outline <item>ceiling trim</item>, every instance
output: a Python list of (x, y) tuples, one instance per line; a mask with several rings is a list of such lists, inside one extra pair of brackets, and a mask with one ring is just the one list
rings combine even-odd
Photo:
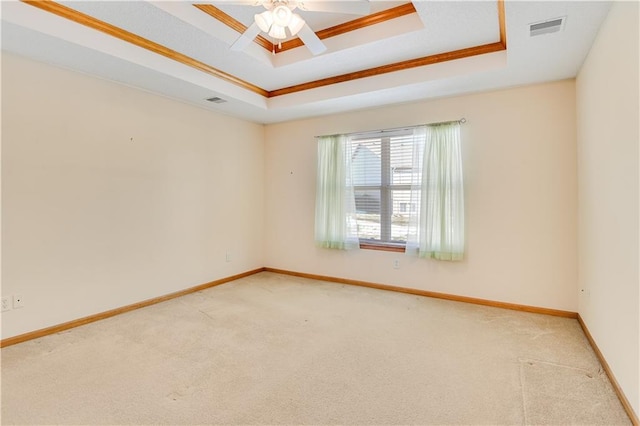
[(268, 91), (241, 79), (188, 56), (135, 34), (60, 4), (52, 0), (21, 0), (22, 2), (70, 20), (80, 24), (107, 34), (173, 60), (234, 84), (263, 96), (268, 97)]
[(497, 0), (500, 37), (498, 42), (412, 59), (313, 81), (270, 91), (241, 79), (181, 53), (125, 30), (50, 0), (21, 0), (22, 2), (107, 34), (211, 75), (268, 98), (304, 91), (325, 86), (428, 65), (479, 55), (506, 50), (507, 46), (504, 0)]
[(500, 42), (487, 44), (423, 57), (381, 66), (364, 70), (318, 80), (271, 91), (268, 92), (268, 97), (274, 97), (335, 84), (380, 75), (443, 62), (505, 50), (504, 45)]
[(507, 46), (505, 17), (504, 0), (497, 0), (500, 37), (498, 42), (476, 46), (458, 50), (441, 53), (385, 65), (377, 67), (326, 78), (271, 91), (269, 91), (268, 98), (275, 97), (343, 82), (350, 81), (413, 68), (458, 59), (506, 50)]
[[(243, 24), (213, 5), (207, 4), (194, 4), (193, 6), (231, 28), (241, 34), (245, 32), (248, 27)], [(259, 34), (253, 41), (272, 53), (276, 47), (273, 43), (263, 36)]]
[[(337, 36), (366, 27), (404, 16), (410, 14), (417, 12), (412, 2), (398, 6), (356, 19), (342, 24), (318, 31), (316, 34), (321, 40)], [(282, 47), (277, 46), (276, 53), (287, 50), (299, 47), (304, 45), (300, 38), (296, 38), (282, 43)]]
[(507, 49), (507, 45), (506, 24), (505, 17), (504, 0), (497, 0), (499, 25), (500, 39), (500, 44), (501, 42), (505, 51)]
[[(398, 6), (356, 19), (328, 28), (316, 32), (317, 37), (322, 40), (328, 38), (337, 36), (369, 26), (377, 24), (416, 12), (414, 4), (410, 2), (405, 4)], [(233, 29), (241, 34), (245, 32), (248, 27), (215, 6), (210, 4), (194, 4), (193, 6)], [(299, 37), (279, 43), (273, 43), (263, 36), (260, 35), (253, 40), (262, 47), (271, 52), (279, 53), (305, 45)]]

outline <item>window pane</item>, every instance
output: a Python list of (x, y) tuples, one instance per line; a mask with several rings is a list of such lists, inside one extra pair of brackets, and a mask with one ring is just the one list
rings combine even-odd
[[(390, 238), (392, 242), (406, 243), (407, 239), (409, 218), (411, 213), (415, 211), (415, 206), (411, 206), (411, 192), (409, 189), (412, 182), (413, 164), (413, 134), (391, 137), (389, 143), (390, 155), (390, 171), (391, 199), (392, 204), (390, 209), (391, 233)], [(405, 185), (402, 190), (393, 188), (393, 186)]]
[(370, 241), (384, 243), (406, 243), (408, 229), (409, 215), (416, 210), (411, 204), (410, 195), (411, 182), (416, 178), (412, 176), (413, 158), (413, 131), (403, 130), (383, 136), (363, 136), (359, 139), (352, 139), (352, 181), (355, 188), (355, 198), (358, 226), (358, 234), (361, 241)]
[(392, 241), (397, 242), (406, 242), (408, 233), (409, 214), (416, 211), (415, 203), (411, 203), (411, 191), (407, 190), (394, 190), (392, 193), (392, 201), (391, 236)]
[(380, 240), (380, 222), (381, 218), (380, 213), (380, 190), (355, 190), (355, 197), (358, 227), (358, 235), (360, 239)]
[(410, 185), (411, 183), (413, 143), (413, 135), (405, 135), (407, 136), (402, 136), (390, 138), (389, 147), (390, 145), (390, 185)]
[(380, 139), (370, 139), (368, 140), (361, 140), (353, 144), (352, 163), (352, 180), (354, 186), (381, 186), (381, 143)]

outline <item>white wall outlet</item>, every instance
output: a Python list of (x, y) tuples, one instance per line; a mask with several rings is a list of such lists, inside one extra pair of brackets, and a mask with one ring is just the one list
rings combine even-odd
[(20, 295), (14, 295), (13, 298), (13, 309), (16, 309), (24, 307), (24, 300), (22, 296)]
[(2, 312), (7, 311), (11, 309), (11, 301), (10, 303), (11, 297), (9, 296), (2, 296), (1, 301), (1, 310)]
[(400, 261), (399, 259), (395, 259), (393, 262), (393, 268), (396, 269), (400, 269)]
[(228, 251), (227, 250), (225, 258), (226, 262), (231, 262), (231, 253)]

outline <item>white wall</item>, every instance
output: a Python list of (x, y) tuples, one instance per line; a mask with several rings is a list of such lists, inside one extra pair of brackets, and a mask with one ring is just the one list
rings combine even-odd
[(579, 312), (589, 329), (636, 413), (640, 413), (639, 367), (640, 361), (640, 324), (639, 227), (639, 119), (640, 112), (639, 91), (639, 55), (638, 2), (615, 2), (577, 78), (578, 167), (579, 179), (579, 278), (580, 289)]
[[(116, 84), (9, 55), (2, 54), (2, 266), (2, 295), (22, 294), (26, 307), (2, 313), (2, 337), (5, 338), (161, 295), (263, 266), (263, 126), (224, 116)], [(231, 251), (232, 262), (225, 262), (226, 249)]]
[[(574, 80), (336, 115), (266, 126), (266, 166), (265, 189), (266, 211), (265, 260), (268, 267), (346, 278), (521, 304), (573, 311), (577, 311), (577, 190)], [(465, 261), (458, 263), (406, 258), (403, 254), (366, 250), (346, 252), (315, 248), (313, 243), (316, 159), (315, 135), (372, 130), (462, 118), (468, 119), (462, 128), (465, 181), (468, 249)], [(401, 259), (401, 269), (393, 269), (393, 259)]]
[[(615, 3), (577, 80), (540, 85), (343, 114), (268, 126), (263, 126), (212, 113), (140, 91), (2, 53), (2, 295), (22, 294), (27, 307), (2, 313), (2, 339), (264, 266), (580, 312), (636, 412), (640, 412), (639, 215), (638, 2)], [(411, 259), (395, 253), (371, 251), (345, 252), (316, 249), (313, 244), (316, 150), (314, 135), (370, 130), (461, 118), (469, 120), (463, 127), (467, 214), (467, 258), (459, 263)], [(394, 259), (401, 259), (401, 269), (392, 269)], [(225, 252), (231, 251), (232, 263), (225, 262)]]

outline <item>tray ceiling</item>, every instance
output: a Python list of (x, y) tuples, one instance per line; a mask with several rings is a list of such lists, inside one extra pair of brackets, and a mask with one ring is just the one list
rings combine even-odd
[[(214, 110), (259, 122), (267, 123), (348, 110), (573, 77), (577, 72), (609, 7), (608, 2), (511, 2), (493, 1), (459, 2), (452, 1), (370, 2), (371, 13), (364, 16), (296, 10), (327, 46), (327, 51), (316, 56), (295, 39), (283, 41), (281, 50), (267, 36), (240, 52), (228, 49), (253, 19), (254, 14), (265, 10), (260, 6), (238, 6), (219, 0), (199, 3), (180, 1), (75, 1), (71, 2), (31, 1), (2, 3), (2, 46), (4, 50), (127, 84)], [(561, 16), (566, 17), (563, 32), (530, 38), (528, 24)], [(225, 103), (212, 103), (205, 100), (214, 97), (224, 99)]]

